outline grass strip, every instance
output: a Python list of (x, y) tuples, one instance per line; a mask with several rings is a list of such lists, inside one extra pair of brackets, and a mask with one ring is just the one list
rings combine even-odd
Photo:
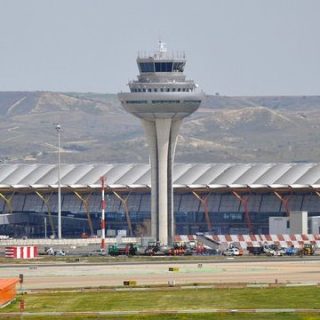
[[(207, 314), (178, 314), (174, 315), (170, 314), (156, 315), (136, 315), (132, 316), (128, 315), (124, 316), (118, 316), (114, 315), (110, 316), (89, 316), (85, 315), (69, 316), (50, 316), (50, 320), (58, 320), (62, 319), (75, 320), (95, 320), (99, 319), (134, 320), (159, 320), (157, 319), (166, 320), (226, 320), (268, 320), (272, 319), (281, 320), (314, 320), (319, 319), (319, 314), (312, 314), (301, 313), (297, 314), (275, 313), (269, 313), (249, 314), (245, 313), (237, 314), (213, 313), (211, 314), (205, 313)], [(43, 320), (43, 316), (27, 315), (24, 314), (23, 316), (5, 317), (1, 317), (1, 319), (24, 319)]]
[(176, 310), (216, 308), (219, 309), (237, 309), (264, 308), (268, 309), (277, 308), (308, 308), (313, 309), (320, 308), (320, 287), (305, 287), (254, 288), (222, 288), (188, 289), (180, 290), (175, 288), (147, 291), (126, 291), (54, 292), (55, 293), (46, 292), (20, 295), (16, 302), (0, 310), (0, 312), (14, 312), (18, 311), (19, 305), (19, 299), (23, 298), (25, 302), (25, 311), (30, 312), (39, 312), (98, 311), (118, 311), (141, 310), (145, 311), (160, 310)]

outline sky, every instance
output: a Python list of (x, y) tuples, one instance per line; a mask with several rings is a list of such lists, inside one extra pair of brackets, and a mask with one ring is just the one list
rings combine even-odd
[(206, 93), (232, 96), (281, 95), (320, 95), (320, 43), (319, 39), (320, 25), (320, 0), (163, 0), (159, 1), (141, 0), (0, 0), (0, 91), (47, 91), (115, 93), (128, 90), (127, 83), (137, 76), (136, 56), (139, 51), (151, 52), (157, 49), (157, 44), (159, 39), (167, 43), (168, 51), (185, 51), (187, 58), (185, 72), (188, 78), (194, 79)]

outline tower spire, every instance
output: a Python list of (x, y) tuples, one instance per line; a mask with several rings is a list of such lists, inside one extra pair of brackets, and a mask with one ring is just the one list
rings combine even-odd
[(160, 40), (159, 40), (158, 44), (159, 54), (162, 55), (167, 53), (167, 47), (166, 43)]

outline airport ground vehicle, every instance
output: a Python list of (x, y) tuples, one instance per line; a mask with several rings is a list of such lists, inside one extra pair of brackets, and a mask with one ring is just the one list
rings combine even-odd
[(234, 248), (229, 248), (224, 251), (223, 254), (223, 255), (228, 256), (240, 256), (241, 254), (239, 249), (237, 248), (232, 247)]
[(258, 246), (253, 246), (251, 247), (247, 247), (247, 251), (250, 253), (248, 254), (259, 255), (264, 253), (263, 248), (264, 247)]
[(137, 248), (134, 244), (130, 243), (131, 244), (114, 244), (108, 247), (108, 254), (112, 256), (116, 256), (123, 255), (132, 256), (137, 254)]
[(257, 255), (264, 254), (268, 256), (281, 256), (287, 254), (287, 250), (286, 248), (282, 248), (276, 245), (272, 244), (266, 244), (258, 246), (247, 247), (249, 254)]
[(169, 255), (170, 248), (168, 246), (164, 246), (159, 243), (161, 242), (156, 241), (152, 241), (150, 242), (149, 242), (147, 247), (144, 251), (144, 255), (150, 256), (161, 255), (159, 256)]
[(302, 250), (303, 250), (303, 255), (314, 255), (315, 251), (315, 246), (312, 244), (304, 244), (304, 246)]
[(263, 252), (268, 256), (276, 256), (281, 254), (279, 253), (277, 248), (276, 247), (271, 245), (265, 244), (263, 247)]
[(89, 253), (89, 256), (105, 256), (107, 253), (105, 249), (98, 249)]
[(144, 255), (153, 256), (161, 255), (164, 256), (177, 256), (192, 255), (195, 249), (194, 247), (189, 245), (188, 243), (180, 242), (176, 242), (171, 246), (162, 245), (158, 242), (154, 241), (150, 241), (152, 242), (149, 242), (145, 250), (144, 251)]
[(194, 249), (187, 243), (179, 242), (175, 242), (171, 248), (169, 248), (168, 255), (176, 256), (191, 255), (193, 254)]
[(296, 255), (298, 252), (298, 250), (293, 246), (289, 247), (288, 247), (285, 252), (286, 255), (291, 256)]
[(45, 252), (47, 255), (58, 256), (64, 256), (66, 255), (64, 250), (59, 249), (57, 250), (56, 250), (51, 247), (49, 248), (45, 248)]

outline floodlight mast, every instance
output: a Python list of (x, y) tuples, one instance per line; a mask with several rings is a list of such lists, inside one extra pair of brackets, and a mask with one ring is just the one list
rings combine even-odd
[(103, 176), (100, 178), (101, 182), (101, 208), (102, 212), (101, 219), (101, 243), (100, 248), (103, 250), (105, 250), (105, 226), (106, 228), (105, 215), (106, 204), (105, 197), (105, 177)]
[(129, 82), (130, 93), (119, 93), (119, 98), (125, 110), (139, 118), (144, 128), (147, 141), (149, 146), (151, 167), (151, 236), (163, 244), (170, 244), (174, 241), (175, 227), (173, 211), (173, 182), (172, 169), (178, 132), (184, 118), (196, 111), (200, 106), (204, 93), (197, 89), (197, 85), (191, 80), (186, 80), (183, 72), (186, 61), (184, 53), (168, 54), (165, 43), (160, 41), (157, 52), (151, 55), (138, 55), (137, 60), (139, 71), (138, 80)]
[(62, 237), (62, 233), (61, 214), (61, 157), (60, 153), (61, 143), (61, 131), (62, 129), (60, 124), (56, 124), (56, 129), (58, 137), (58, 239), (61, 239)]

